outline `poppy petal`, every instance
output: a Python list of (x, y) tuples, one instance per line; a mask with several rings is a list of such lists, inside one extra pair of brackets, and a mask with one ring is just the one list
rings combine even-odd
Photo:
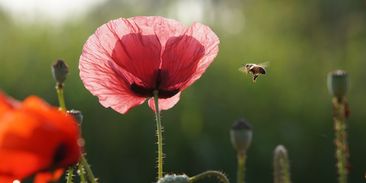
[[(109, 22), (107, 25), (110, 31), (113, 31), (115, 36), (120, 36), (115, 44), (112, 54), (112, 58), (114, 62), (122, 68), (133, 76), (132, 81), (147, 88), (151, 88), (155, 86), (156, 77), (157, 71), (160, 65), (160, 60), (161, 46), (159, 41), (156, 35), (152, 34), (152, 32), (139, 28), (137, 24), (130, 19), (120, 19)], [(127, 29), (131, 29), (128, 34), (122, 34)], [(102, 31), (104, 32), (98, 34), (103, 34), (107, 31)]]
[(12, 177), (0, 175), (0, 182), (3, 183), (14, 183), (16, 179), (12, 178)]
[(18, 104), (20, 103), (15, 100), (7, 96), (3, 93), (0, 90), (0, 114), (2, 114), (6, 111), (15, 108), (13, 107), (20, 105)]
[(84, 46), (83, 55), (86, 51), (86, 55), (90, 54), (98, 58), (92, 58), (91, 62), (101, 62), (101, 60), (110, 62), (114, 62), (126, 72), (130, 74), (131, 77), (127, 77), (129, 84), (136, 83), (145, 87), (153, 87), (155, 84), (155, 78), (152, 77), (156, 72), (160, 64), (160, 59), (161, 45), (158, 38), (154, 34), (153, 29), (140, 28), (138, 24), (132, 19), (127, 19), (121, 18), (119, 19), (113, 20), (99, 27), (96, 31), (88, 40)]
[(130, 85), (135, 83), (146, 88), (151, 88), (155, 85), (157, 70), (160, 63), (160, 44), (156, 36), (146, 34), (153, 34), (153, 29), (141, 29), (138, 24), (131, 19), (121, 19), (113, 20), (102, 26), (88, 39), (84, 46), (79, 65), (80, 72), (80, 76), (86, 88), (94, 95), (98, 97), (101, 104), (105, 107), (110, 107), (121, 113), (125, 113), (131, 108), (144, 102), (144, 98), (137, 96), (130, 89)]
[(32, 173), (39, 171), (40, 167), (45, 169), (45, 165), (39, 161), (41, 157), (38, 156), (32, 153), (24, 152), (20, 152), (16, 150), (1, 150), (0, 155), (0, 176), (4, 176), (5, 175), (10, 178), (15, 179), (22, 179), (26, 177), (31, 176)]
[(83, 52), (80, 58), (80, 62), (79, 67), (81, 80), (83, 81), (84, 85), (91, 93), (99, 98), (101, 105), (107, 108), (110, 107), (116, 111), (123, 114), (127, 112), (131, 108), (144, 102), (144, 98), (137, 96), (130, 90), (128, 83), (121, 78), (124, 71), (117, 65), (107, 58), (106, 53), (95, 52), (93, 47), (95, 46), (93, 42), (89, 40), (93, 38), (90, 38), (87, 43), (85, 44)]
[(194, 23), (189, 29), (187, 33), (196, 39), (201, 43), (203, 44), (205, 52), (203, 57), (202, 57), (198, 63), (198, 65), (195, 72), (189, 81), (183, 86), (182, 90), (188, 87), (189, 86), (202, 76), (202, 75), (213, 61), (214, 59), (217, 55), (219, 51), (219, 47), (218, 46), (220, 42), (219, 39), (215, 33), (208, 27), (202, 24), (198, 23)]
[(79, 137), (79, 129), (77, 124), (73, 118), (65, 113), (60, 111), (56, 108), (50, 106), (42, 100), (37, 97), (31, 96), (11, 110), (2, 112), (0, 116), (0, 176), (20, 180), (30, 176), (40, 171), (48, 171), (53, 168), (66, 167), (77, 162), (79, 159), (81, 151), (77, 141)]
[(162, 66), (162, 74), (167, 74), (162, 78), (168, 78), (164, 81), (162, 81), (161, 87), (166, 90), (180, 89), (182, 91), (198, 79), (199, 79), (204, 72), (211, 63), (216, 56), (218, 52), (218, 48), (219, 40), (213, 31), (208, 27), (199, 23), (195, 23), (187, 29), (183, 36), (176, 37), (170, 38), (167, 42), (165, 50), (162, 57), (163, 61)]
[(175, 20), (166, 18), (159, 16), (139, 16), (135, 17), (130, 18), (138, 25), (140, 29), (150, 33), (154, 35), (158, 38), (163, 50), (165, 49), (166, 42), (167, 42), (169, 38), (174, 37), (176, 37), (182, 35), (186, 30), (187, 29), (185, 25)]
[(173, 37), (168, 40), (166, 44), (165, 50), (162, 56), (163, 62), (162, 61), (161, 76), (162, 80), (159, 88), (166, 90), (171, 90), (180, 89), (185, 82), (192, 77), (193, 74), (196, 70), (198, 63), (204, 54), (204, 48), (202, 44), (197, 40), (191, 36), (183, 35), (184, 36)]
[[(4, 116), (0, 120), (3, 121), (0, 125), (1, 130), (0, 131), (0, 172), (4, 172), (8, 171), (13, 173), (15, 177), (21, 179), (29, 176), (35, 172), (54, 165), (58, 166), (60, 165), (64, 166), (69, 165), (77, 161), (80, 154), (80, 152), (76, 143), (76, 136), (72, 139), (67, 139), (68, 136), (55, 126), (51, 124), (45, 124), (45, 123), (35, 116), (21, 111), (15, 111)], [(61, 153), (59, 153), (59, 147), (65, 147)], [(68, 122), (64, 120), (65, 126), (69, 126)]]
[[(39, 145), (45, 146), (48, 144), (52, 144), (52, 140), (54, 139), (54, 144), (58, 144), (58, 147), (51, 148), (51, 145), (46, 147), (53, 149), (52, 154), (57, 154), (55, 158), (56, 163), (60, 166), (67, 166), (75, 163), (79, 158), (81, 151), (79, 146), (75, 143), (78, 139), (79, 135), (79, 128), (73, 117), (50, 106), (45, 102), (39, 98), (34, 96), (32, 96), (25, 99), (22, 104), (22, 109), (28, 113), (29, 118), (34, 118), (39, 121), (46, 121), (54, 126), (57, 131), (58, 136), (54, 135), (50, 137), (46, 143), (44, 142)], [(49, 131), (52, 129), (45, 129), (39, 128), (40, 131)], [(66, 159), (63, 156), (64, 154), (69, 154)], [(36, 147), (36, 145), (32, 145)]]
[[(159, 98), (158, 100), (159, 106), (159, 110), (167, 110), (171, 108), (178, 103), (178, 102), (180, 98), (180, 91), (179, 93), (170, 98), (163, 99)], [(150, 98), (148, 101), (148, 104), (151, 109), (155, 112), (156, 111), (155, 108), (154, 98)]]
[(34, 179), (34, 183), (45, 183), (56, 182), (60, 179), (63, 174), (64, 170), (62, 169), (58, 169), (53, 172), (42, 172), (37, 174)]

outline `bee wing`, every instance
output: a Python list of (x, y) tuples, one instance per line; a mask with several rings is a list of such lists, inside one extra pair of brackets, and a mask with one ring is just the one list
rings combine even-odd
[(265, 68), (269, 66), (270, 62), (268, 61), (266, 62), (265, 62), (258, 64), (260, 66)]
[(244, 64), (243, 66), (238, 69), (239, 71), (247, 74), (248, 72), (248, 71), (245, 66)]

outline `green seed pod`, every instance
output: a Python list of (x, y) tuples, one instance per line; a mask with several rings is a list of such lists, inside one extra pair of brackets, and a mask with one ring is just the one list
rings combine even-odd
[(230, 131), (231, 142), (235, 150), (236, 148), (237, 152), (244, 153), (246, 152), (250, 145), (252, 140), (252, 132), (251, 125), (243, 119), (241, 119), (233, 123), (231, 130)]
[(72, 109), (72, 110), (67, 111), (68, 114), (72, 115), (75, 119), (76, 120), (80, 123), (78, 124), (81, 124), (83, 120), (83, 116), (81, 112), (82, 111)]
[(52, 73), (53, 77), (58, 84), (63, 84), (63, 83), (66, 79), (66, 77), (69, 71), (68, 67), (65, 63), (64, 61), (59, 59), (52, 65)]
[(157, 183), (189, 183), (189, 178), (188, 176), (183, 174), (184, 175), (180, 175), (172, 174), (170, 175), (165, 175), (163, 178), (159, 179)]
[(328, 75), (327, 82), (328, 89), (331, 95), (338, 98), (339, 99), (343, 98), (346, 94), (348, 89), (349, 82), (348, 84), (348, 77), (347, 72), (346, 72), (342, 70), (337, 70), (332, 72), (331, 71)]

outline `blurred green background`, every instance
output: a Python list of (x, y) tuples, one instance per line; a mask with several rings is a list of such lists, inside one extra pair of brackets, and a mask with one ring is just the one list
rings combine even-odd
[[(167, 173), (184, 173), (193, 175), (208, 169), (223, 170), (235, 183), (236, 157), (229, 140), (229, 129), (235, 120), (244, 117), (252, 124), (254, 131), (253, 143), (248, 153), (247, 170), (247, 182), (272, 182), (272, 156), (274, 147), (280, 143), (288, 147), (293, 182), (336, 182), (336, 173), (334, 155), (331, 97), (326, 89), (326, 76), (328, 72), (338, 68), (348, 70), (351, 83), (349, 94), (351, 114), (348, 125), (351, 169), (350, 182), (354, 183), (363, 182), (366, 169), (366, 146), (365, 142), (366, 114), (365, 108), (366, 96), (366, 1), (318, 0), (229, 0), (225, 1), (213, 0), (176, 0), (172, 1), (156, 0), (122, 1), (112, 0), (99, 3), (80, 16), (75, 12), (64, 21), (47, 21), (47, 17), (39, 17), (30, 21), (24, 20), (24, 15), (13, 15), (0, 2), (0, 88), (13, 97), (22, 99), (29, 95), (39, 95), (54, 105), (58, 104), (49, 66), (58, 58), (62, 58), (69, 64), (71, 72), (65, 87), (67, 107), (82, 110), (85, 118), (82, 128), (86, 143), (87, 157), (101, 183), (119, 182), (124, 183), (139, 183), (154, 182), (156, 173), (155, 164), (156, 153), (154, 113), (144, 104), (133, 109), (125, 115), (103, 108), (98, 102), (84, 87), (78, 75), (78, 61), (83, 44), (96, 28), (112, 19), (142, 15), (159, 15), (184, 21), (188, 25), (193, 21), (200, 21), (210, 26), (218, 35), (221, 41), (219, 55), (200, 80), (183, 92), (181, 99), (175, 107), (162, 113), (164, 131), (165, 168)], [(259, 78), (256, 84), (251, 83), (251, 78), (237, 71), (242, 64), (250, 62), (259, 63), (269, 61), (268, 75)]]

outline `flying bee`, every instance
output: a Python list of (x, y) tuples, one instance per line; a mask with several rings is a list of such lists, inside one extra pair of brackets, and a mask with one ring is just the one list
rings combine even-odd
[(241, 68), (240, 66), (239, 71), (243, 72), (247, 74), (247, 73), (251, 73), (253, 76), (253, 81), (254, 83), (261, 73), (263, 75), (267, 74), (266, 73), (266, 68), (268, 64), (268, 62), (265, 63), (259, 64), (250, 63), (246, 64), (244, 64)]

